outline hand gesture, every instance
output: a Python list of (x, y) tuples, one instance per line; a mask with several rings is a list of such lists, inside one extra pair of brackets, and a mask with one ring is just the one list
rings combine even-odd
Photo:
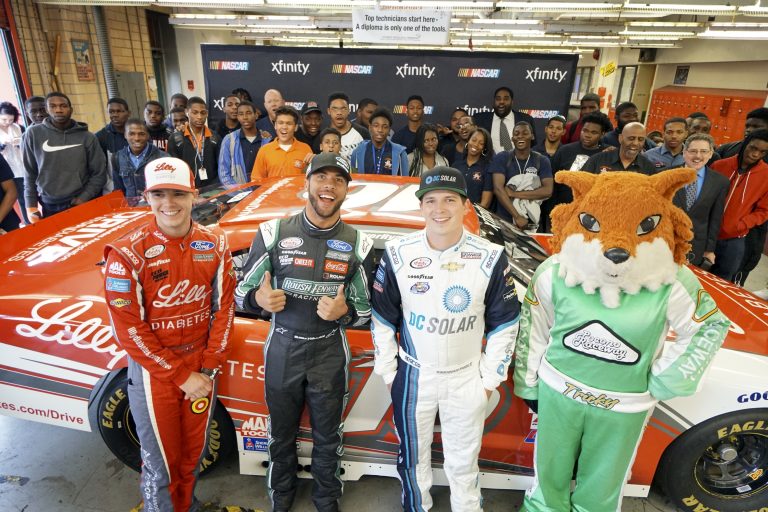
[(271, 285), (271, 277), (270, 272), (266, 271), (264, 275), (263, 279), (255, 295), (257, 304), (264, 310), (273, 313), (280, 312), (285, 308), (286, 300), (285, 292), (281, 289), (274, 290)]
[(346, 303), (346, 299), (344, 293), (344, 286), (342, 283), (338, 289), (337, 293), (334, 297), (324, 296), (318, 301), (317, 313), (319, 317), (327, 321), (336, 321), (348, 312), (348, 307)]
[(180, 387), (181, 390), (185, 392), (185, 400), (195, 400), (209, 395), (212, 389), (212, 380), (207, 375), (197, 372), (192, 372), (185, 382)]

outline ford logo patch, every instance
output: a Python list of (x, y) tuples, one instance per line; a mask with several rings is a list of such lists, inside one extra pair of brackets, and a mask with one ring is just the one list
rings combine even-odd
[(352, 251), (352, 247), (349, 243), (339, 240), (327, 240), (327, 246), (331, 249), (344, 252), (348, 252)]
[(190, 245), (193, 250), (200, 251), (208, 251), (214, 248), (215, 244), (209, 241), (201, 241), (193, 241)]

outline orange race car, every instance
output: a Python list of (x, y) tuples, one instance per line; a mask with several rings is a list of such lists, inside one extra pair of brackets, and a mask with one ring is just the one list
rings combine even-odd
[[(127, 397), (126, 354), (113, 338), (103, 296), (103, 245), (144, 223), (151, 214), (147, 208), (130, 206), (120, 193), (114, 193), (1, 237), (0, 258), (0, 414), (99, 433), (112, 452), (131, 468), (139, 469), (140, 457)], [(630, 496), (646, 496), (654, 479), (679, 508), (699, 512), (710, 510), (768, 512), (768, 304), (742, 289), (698, 269), (694, 270), (733, 324), (698, 394), (658, 404), (640, 446), (626, 494)], [(223, 373), (204, 469), (211, 467), (236, 446), (242, 474), (266, 473), (267, 415), (263, 386), (263, 349), (269, 322), (238, 311), (233, 347)], [(348, 331), (352, 360), (350, 367), (350, 399), (346, 410), (343, 476), (350, 481), (371, 474), (396, 477), (397, 444), (388, 393), (382, 380), (373, 374), (373, 346), (368, 328)], [(526, 489), (532, 481), (536, 417), (513, 392), (511, 376), (489, 399), (480, 465), (483, 488)], [(243, 264), (259, 222), (296, 213), (304, 206), (303, 177), (270, 180), (258, 187), (248, 184), (237, 189), (208, 191), (193, 212), (195, 220), (205, 225), (218, 223), (228, 234), (236, 266)], [(343, 219), (375, 239), (376, 256), (380, 256), (384, 242), (424, 226), (414, 194), (417, 179), (362, 176), (350, 183), (349, 193), (342, 209)], [(521, 293), (538, 264), (546, 258), (547, 237), (526, 235), (478, 206), (464, 219), (467, 229), (506, 247)], [(309, 420), (303, 417), (300, 435), (301, 476), (309, 478), (311, 443)], [(439, 426), (436, 430), (433, 461), (436, 483), (446, 484), (439, 455), (441, 449)]]

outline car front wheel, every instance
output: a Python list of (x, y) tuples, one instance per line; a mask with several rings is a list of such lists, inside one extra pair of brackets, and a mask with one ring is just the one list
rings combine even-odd
[[(127, 466), (136, 471), (140, 471), (141, 464), (140, 445), (131, 413), (127, 390), (128, 380), (126, 372), (122, 372), (109, 383), (99, 399), (97, 406), (99, 432), (106, 445), (115, 456)], [(223, 405), (217, 401), (212, 420), (207, 444), (200, 467), (200, 475), (205, 474), (213, 469), (221, 459), (225, 458), (235, 448), (235, 433), (232, 421)]]
[(668, 498), (681, 510), (733, 512), (768, 512), (768, 409), (747, 409), (741, 411), (718, 416), (692, 428), (676, 439), (665, 452), (656, 477)]

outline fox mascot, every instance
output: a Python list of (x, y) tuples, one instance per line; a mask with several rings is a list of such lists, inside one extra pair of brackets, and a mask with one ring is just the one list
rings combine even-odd
[[(556, 207), (551, 214), (553, 255), (539, 266), (527, 290), (521, 315), (514, 373), (515, 394), (538, 406), (538, 429), (534, 456), (536, 477), (532, 488), (525, 494), (524, 509), (530, 512), (615, 512), (621, 509), (622, 494), (643, 429), (657, 401), (693, 394), (724, 338), (730, 323), (685, 263), (692, 236), (690, 219), (671, 202), (676, 191), (697, 177), (692, 169), (675, 169), (648, 176), (631, 172), (610, 172), (597, 175), (578, 171), (558, 171), (556, 181), (567, 185), (573, 190), (574, 202)], [(674, 344), (664, 347), (670, 327), (676, 334)], [(575, 489), (571, 491), (571, 480), (576, 466)]]

